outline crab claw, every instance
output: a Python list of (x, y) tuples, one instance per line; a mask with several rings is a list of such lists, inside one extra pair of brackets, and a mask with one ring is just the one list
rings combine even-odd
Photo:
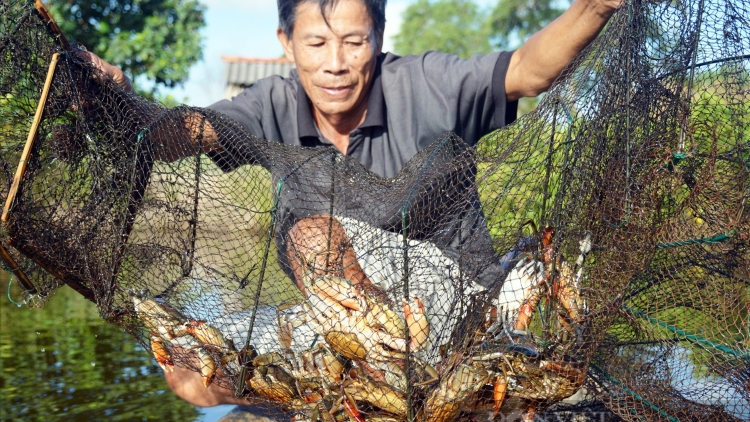
[(318, 295), (313, 293), (308, 295), (307, 302), (310, 307), (312, 312), (320, 319), (329, 319), (323, 324), (332, 326), (339, 322), (339, 319), (347, 315), (346, 313), (346, 309), (340, 302), (329, 299), (326, 295)]
[(216, 367), (212, 357), (208, 351), (202, 348), (198, 348), (198, 352), (200, 367), (200, 372), (203, 379), (204, 385), (207, 389), (209, 387), (213, 379), (214, 375), (216, 371)]
[(495, 379), (493, 383), (493, 405), (494, 410), (493, 415), (493, 420), (497, 417), (504, 402), (507, 393), (508, 379), (504, 372), (503, 375), (498, 375)]
[(405, 320), (409, 330), (410, 337), (410, 341), (409, 345), (411, 350), (418, 350), (424, 346), (429, 336), (430, 330), (429, 322), (425, 312), (425, 308), (422, 302), (416, 297), (414, 297), (415, 306), (414, 307), (404, 299), (402, 300), (403, 304)]
[(220, 330), (212, 326), (208, 325), (205, 321), (200, 321), (190, 320), (184, 324), (185, 330), (194, 337), (204, 344), (208, 344), (226, 349), (230, 349), (230, 346), (223, 334)]
[(360, 302), (361, 300), (356, 293), (347, 280), (339, 277), (330, 277), (329, 276), (316, 278), (311, 286), (314, 292), (338, 302), (345, 307), (351, 309), (362, 312), (363, 308)]
[(170, 355), (167, 349), (163, 344), (158, 336), (151, 336), (151, 349), (154, 357), (157, 362), (164, 372), (174, 372), (174, 364)]

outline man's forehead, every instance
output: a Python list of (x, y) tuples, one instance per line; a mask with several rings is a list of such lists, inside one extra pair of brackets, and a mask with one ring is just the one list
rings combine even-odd
[(321, 11), (321, 4), (316, 0), (302, 1), (297, 7), (294, 31), (305, 37), (320, 36), (322, 31), (329, 33), (333, 31), (338, 37), (359, 36), (368, 36), (372, 30), (373, 23), (362, 0), (337, 0), (333, 1)]

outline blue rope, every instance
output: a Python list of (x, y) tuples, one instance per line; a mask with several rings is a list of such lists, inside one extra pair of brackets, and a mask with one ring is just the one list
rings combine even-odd
[(8, 267), (4, 262), (0, 262), (0, 266), (2, 266), (3, 270), (7, 271), (10, 275), (10, 279), (8, 281), (8, 300), (13, 304), (20, 308), (22, 305), (23, 307), (23, 302), (19, 303), (14, 300), (13, 299), (10, 295), (10, 287), (13, 283), (13, 280), (15, 277)]
[(720, 234), (710, 237), (692, 239), (667, 243), (661, 243), (656, 245), (656, 249), (662, 249), (683, 246), (694, 244), (711, 244), (723, 242), (728, 240), (736, 234), (736, 231), (733, 230), (728, 233), (724, 234)]

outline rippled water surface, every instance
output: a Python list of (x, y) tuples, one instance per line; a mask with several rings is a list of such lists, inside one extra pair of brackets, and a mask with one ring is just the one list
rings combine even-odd
[[(67, 287), (60, 289), (49, 301), (43, 309), (29, 309), (25, 306), (17, 307), (8, 298), (8, 273), (0, 270), (0, 420), (49, 421), (61, 420), (80, 421), (102, 420), (113, 421), (155, 420), (168, 421), (213, 421), (227, 413), (234, 406), (222, 406), (206, 410), (197, 408), (181, 400), (168, 389), (160, 369), (146, 351), (122, 330), (101, 320), (95, 306)], [(10, 298), (18, 298), (21, 292), (16, 284), (11, 283)]]

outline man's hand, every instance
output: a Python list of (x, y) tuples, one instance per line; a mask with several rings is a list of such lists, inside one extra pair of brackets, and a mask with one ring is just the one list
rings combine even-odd
[(547, 90), (575, 56), (593, 41), (616, 10), (623, 4), (625, 0), (576, 0), (566, 12), (531, 37), (524, 45), (514, 52), (510, 62), (505, 84), (508, 102), (523, 97), (533, 97)]
[(113, 80), (128, 92), (134, 92), (131, 82), (119, 68), (108, 63), (91, 52), (79, 50), (75, 52), (79, 57), (90, 62), (92, 65), (102, 73)]
[(597, 0), (591, 2), (596, 4), (601, 10), (602, 15), (608, 19), (611, 15), (625, 3), (625, 0)]
[(211, 407), (223, 404), (232, 404), (247, 405), (248, 401), (235, 397), (233, 391), (221, 387), (214, 383), (207, 388), (204, 386), (201, 374), (181, 366), (174, 366), (174, 372), (165, 372), (165, 377), (167, 384), (177, 396), (190, 403), (196, 406), (203, 407)]
[[(210, 122), (202, 115), (196, 113), (184, 115), (184, 131), (176, 130), (171, 119), (162, 120), (163, 125), (157, 125), (150, 127), (155, 141), (153, 145), (156, 159), (167, 162), (172, 162), (182, 158), (195, 155), (197, 147), (205, 153), (220, 153), (222, 149), (218, 141), (218, 137)], [(129, 79), (119, 68), (108, 63), (91, 52), (78, 50), (73, 53), (83, 60), (87, 61), (105, 77), (111, 78), (124, 89), (129, 92), (135, 92)], [(197, 145), (196, 139), (200, 139), (200, 146)]]

